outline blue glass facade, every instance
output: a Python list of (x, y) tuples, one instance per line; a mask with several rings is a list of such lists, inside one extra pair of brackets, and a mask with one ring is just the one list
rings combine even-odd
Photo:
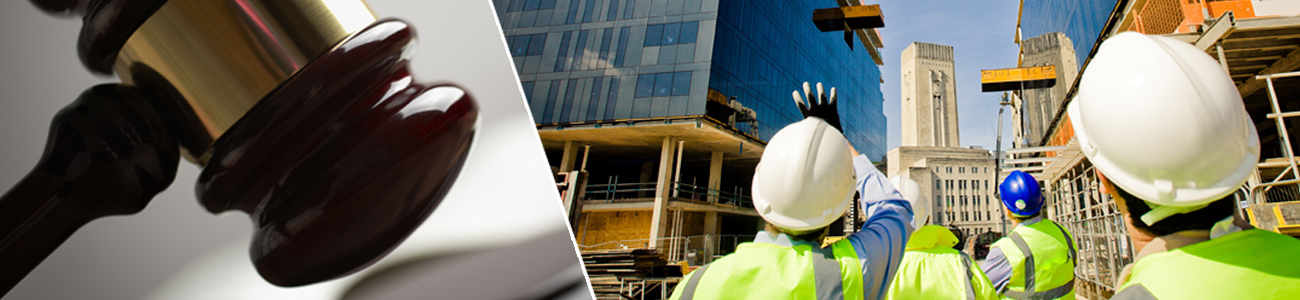
[(738, 101), (757, 111), (760, 137), (766, 140), (783, 126), (801, 119), (801, 115), (792, 103), (791, 92), (800, 88), (803, 82), (820, 82), (828, 88), (837, 87), (841, 121), (850, 142), (862, 153), (873, 159), (879, 159), (885, 155), (886, 121), (883, 112), (883, 96), (880, 90), (881, 76), (879, 68), (859, 42), (854, 40), (856, 52), (849, 49), (839, 32), (825, 33), (818, 31), (810, 20), (813, 10), (837, 5), (832, 1), (780, 0), (767, 1), (723, 0), (719, 3), (717, 27), (709, 87), (729, 96), (736, 96)]
[(1022, 38), (1036, 37), (1050, 32), (1063, 32), (1073, 44), (1080, 64), (1084, 63), (1101, 35), (1107, 20), (1115, 8), (1117, 0), (1040, 0), (1036, 1), (1023, 1), (1021, 14), (1020, 27)]
[[(757, 113), (758, 138), (766, 140), (782, 127), (801, 118), (789, 95), (804, 82), (821, 82), (838, 90), (842, 120), (849, 141), (861, 152), (876, 160), (884, 156), (886, 143), (880, 70), (857, 40), (853, 52), (844, 43), (841, 33), (820, 33), (810, 20), (813, 9), (836, 6), (835, 0), (781, 0), (759, 1), (731, 0), (494, 0), (506, 39), (536, 123), (557, 124), (705, 115), (710, 89), (735, 99)], [(748, 125), (740, 124), (741, 130), (748, 131)]]

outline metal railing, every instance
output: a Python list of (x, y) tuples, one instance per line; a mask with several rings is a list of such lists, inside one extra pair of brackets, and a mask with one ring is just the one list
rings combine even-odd
[(1070, 170), (1060, 179), (1048, 183), (1048, 198), (1047, 217), (1066, 228), (1073, 236), (1078, 254), (1075, 267), (1076, 293), (1080, 296), (1090, 299), (1106, 299), (1111, 297), (1118, 288), (1115, 284), (1124, 266), (1133, 262), (1135, 254), (1134, 248), (1123, 222), (1123, 218), (1113, 199), (1100, 191), (1099, 182), (1091, 165), (1082, 163)]
[(681, 278), (619, 278), (620, 284), (620, 288), (619, 292), (623, 299), (645, 300), (649, 295), (649, 299), (668, 299), (674, 287), (680, 282)]
[(747, 193), (744, 188), (739, 187), (735, 187), (730, 191), (723, 191), (681, 182), (676, 182), (674, 191), (676, 192), (675, 197), (681, 200), (686, 200), (714, 204), (732, 206), (743, 208), (753, 208), (752, 198)]
[[(734, 235), (709, 234), (703, 235), (668, 237), (653, 239), (658, 241), (656, 251), (664, 256), (669, 263), (685, 261), (690, 265), (696, 266), (709, 263), (718, 258), (734, 252), (740, 243), (749, 242), (754, 239), (754, 235)], [(628, 240), (611, 241), (590, 245), (579, 245), (579, 250), (632, 249), (640, 249), (649, 248), (651, 239), (630, 239)]]
[(640, 182), (622, 183), (618, 182), (618, 176), (609, 176), (607, 183), (599, 184), (588, 184), (585, 192), (584, 199), (588, 201), (595, 200), (611, 202), (618, 202), (618, 200), (653, 198), (657, 182)]
[[(626, 183), (618, 181), (618, 176), (610, 176), (606, 183), (589, 184), (586, 186), (584, 201), (602, 203), (610, 203), (644, 201), (655, 197), (655, 190), (658, 182), (634, 182)], [(682, 182), (673, 182), (673, 197), (678, 200), (737, 207), (738, 208), (753, 208), (752, 200), (745, 188), (736, 186), (729, 190), (710, 189), (706, 187)]]
[(1253, 200), (1251, 204), (1260, 204), (1284, 202), (1288, 202), (1300, 200), (1300, 180), (1296, 179), (1291, 179), (1259, 184), (1250, 188), (1250, 195)]
[(1296, 153), (1292, 146), (1284, 118), (1300, 116), (1300, 111), (1282, 112), (1273, 79), (1293, 77), (1300, 77), (1300, 72), (1289, 72), (1266, 75), (1256, 75), (1255, 80), (1265, 80), (1272, 113), (1268, 114), (1267, 118), (1273, 119), (1276, 123), (1276, 127), (1280, 138), (1280, 147), (1286, 159), (1286, 167), (1274, 178), (1269, 182), (1259, 184), (1250, 188), (1250, 196), (1255, 204), (1295, 201), (1300, 199), (1300, 186), (1296, 185), (1300, 182), (1300, 169), (1297, 165)]

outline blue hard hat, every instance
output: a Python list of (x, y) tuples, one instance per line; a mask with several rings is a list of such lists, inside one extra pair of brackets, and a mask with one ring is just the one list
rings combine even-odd
[(1043, 205), (1043, 198), (1038, 182), (1030, 175), (1024, 172), (1018, 170), (1010, 173), (999, 186), (1000, 197), (1004, 205), (1016, 216), (1025, 217), (1033, 215), (1039, 212)]

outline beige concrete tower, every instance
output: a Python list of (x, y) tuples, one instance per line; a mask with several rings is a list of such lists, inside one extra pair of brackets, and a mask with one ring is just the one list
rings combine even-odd
[(953, 58), (953, 50), (951, 46), (918, 42), (914, 42), (903, 50), (901, 57), (902, 135), (901, 146), (956, 147), (960, 146)]
[(1062, 111), (1066, 93), (1078, 74), (1079, 66), (1074, 48), (1070, 39), (1061, 32), (1053, 32), (1024, 40), (1021, 44), (1022, 60), (1020, 67), (1055, 66), (1057, 79), (1056, 85), (1050, 88), (1030, 89), (1023, 90), (1022, 105), (1020, 109), (1021, 117), (1012, 119), (1020, 125), (1018, 130), (1023, 130), (1024, 144), (1017, 143), (1014, 147), (1039, 146), (1056, 116)]

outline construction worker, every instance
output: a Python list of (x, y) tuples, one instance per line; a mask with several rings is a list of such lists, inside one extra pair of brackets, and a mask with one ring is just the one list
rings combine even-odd
[(998, 299), (997, 295), (986, 275), (978, 268), (972, 268), (973, 262), (970, 257), (954, 248), (958, 244), (959, 238), (947, 228), (936, 225), (927, 225), (929, 206), (927, 199), (921, 196), (919, 185), (907, 178), (895, 177), (890, 180), (905, 199), (910, 202), (914, 212), (913, 225), (918, 228), (908, 240), (903, 258), (889, 288), (888, 299)]
[[(781, 129), (770, 140), (755, 171), (752, 192), (754, 205), (759, 215), (767, 222), (765, 230), (757, 233), (754, 242), (740, 244), (735, 252), (690, 272), (675, 289), (670, 299), (882, 299), (902, 255), (904, 243), (912, 229), (908, 220), (913, 219), (911, 207), (865, 156), (857, 154), (841, 133), (834, 88), (828, 98), (820, 83), (814, 95), (805, 82), (804, 91), (808, 101), (804, 103), (796, 90), (794, 98), (805, 119)], [(831, 224), (845, 213), (856, 192), (860, 195), (860, 203), (867, 217), (866, 224), (859, 231), (824, 248), (820, 246)]]
[(1006, 215), (1016, 224), (1009, 235), (1000, 239), (991, 246), (987, 257), (981, 266), (988, 276), (1003, 299), (1074, 299), (1074, 271), (1076, 252), (1071, 235), (1065, 228), (1042, 216), (1043, 198), (1038, 183), (1031, 175), (1018, 170), (1010, 173), (999, 186), (999, 191)]
[(1148, 241), (1131, 269), (1131, 275), (1112, 299), (1300, 299), (1300, 240), (1273, 232), (1256, 229), (1242, 229), (1233, 219), (1235, 193), (1252, 174), (1259, 159), (1260, 143), (1258, 134), (1233, 82), (1221, 65), (1199, 48), (1178, 40), (1129, 32), (1115, 35), (1101, 44), (1087, 71), (1082, 75), (1078, 95), (1068, 106), (1068, 115), (1081, 149), (1097, 172), (1102, 191), (1114, 198), (1133, 241)]

